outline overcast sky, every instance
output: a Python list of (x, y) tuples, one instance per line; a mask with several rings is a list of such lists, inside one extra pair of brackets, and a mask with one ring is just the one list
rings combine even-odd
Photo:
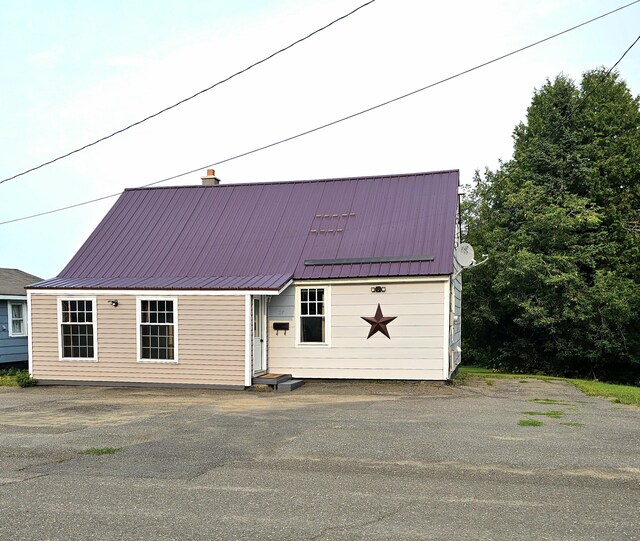
[[(0, 222), (113, 193), (204, 166), (315, 127), (427, 85), (627, 3), (617, 0), (379, 0), (281, 55), (175, 109), (96, 146), (0, 186)], [(365, 0), (112, 0), (0, 1), (0, 67), (2, 75), (0, 90), (0, 178), (11, 176), (121, 128), (198, 91), (260, 59), (361, 5)], [(224, 183), (278, 181), (460, 169), (463, 184), (470, 181), (476, 169), (493, 168), (511, 156), (513, 127), (525, 117), (534, 89), (562, 72), (578, 80), (585, 70), (613, 64), (638, 35), (640, 3), (618, 13), (502, 61), (373, 112), (282, 145), (214, 168)], [(58, 274), (116, 200), (111, 200), (0, 227), (0, 267), (15, 267), (47, 279)], [(617, 67), (635, 95), (640, 92), (640, 44)], [(199, 184), (202, 171), (163, 185)]]

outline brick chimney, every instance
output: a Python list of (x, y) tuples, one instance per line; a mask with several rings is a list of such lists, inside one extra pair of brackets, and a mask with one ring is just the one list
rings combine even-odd
[(220, 179), (215, 176), (215, 170), (213, 169), (208, 169), (207, 172), (206, 176), (201, 177), (203, 187), (204, 186), (214, 186), (219, 185), (220, 181)]

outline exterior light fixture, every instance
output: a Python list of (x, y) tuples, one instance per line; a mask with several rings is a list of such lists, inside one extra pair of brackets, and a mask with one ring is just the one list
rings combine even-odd
[(384, 286), (372, 286), (371, 288), (371, 292), (374, 293), (379, 293), (386, 292), (386, 287)]
[(117, 307), (119, 303), (118, 304), (118, 300), (111, 300), (109, 301), (110, 303), (113, 307)]

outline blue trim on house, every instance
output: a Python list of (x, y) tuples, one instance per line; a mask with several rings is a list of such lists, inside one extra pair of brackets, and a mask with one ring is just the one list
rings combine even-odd
[(6, 363), (15, 362), (28, 361), (28, 339), (26, 336), (22, 337), (9, 337), (8, 305), (9, 301), (5, 300), (0, 300), (0, 365)]

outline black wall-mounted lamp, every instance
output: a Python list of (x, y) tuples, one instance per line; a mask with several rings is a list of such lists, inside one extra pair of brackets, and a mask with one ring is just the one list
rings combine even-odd
[(118, 304), (118, 300), (111, 300), (109, 301), (110, 303), (113, 307), (117, 307), (119, 303)]
[(371, 292), (374, 293), (379, 293), (386, 292), (386, 287), (384, 286), (372, 286), (371, 288)]

